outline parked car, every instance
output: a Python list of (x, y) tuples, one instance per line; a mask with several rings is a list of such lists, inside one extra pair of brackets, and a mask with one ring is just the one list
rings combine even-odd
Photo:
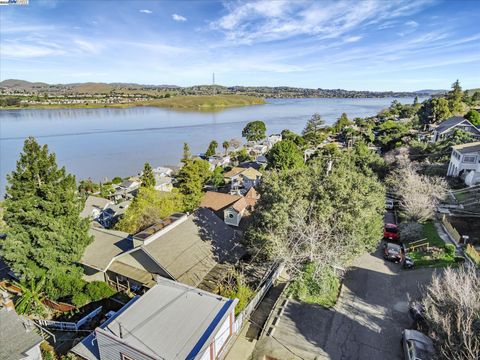
[(384, 239), (392, 240), (397, 241), (400, 239), (400, 234), (398, 226), (394, 224), (388, 223), (386, 223), (384, 229)]
[(393, 199), (387, 198), (386, 197), (385, 204), (385, 208), (388, 210), (393, 210), (394, 208), (394, 203)]
[(384, 244), (383, 255), (384, 259), (391, 261), (393, 261), (397, 263), (402, 262), (404, 255), (404, 250), (403, 245), (395, 243), (391, 243), (389, 242)]
[(435, 359), (435, 351), (432, 340), (421, 332), (415, 330), (411, 330), (405, 329), (402, 333), (402, 344), (404, 351), (404, 356), (406, 360), (431, 360)]

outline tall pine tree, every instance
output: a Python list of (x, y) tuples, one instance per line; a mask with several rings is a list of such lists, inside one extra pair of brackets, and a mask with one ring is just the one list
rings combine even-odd
[(142, 172), (141, 178), (142, 182), (141, 186), (144, 187), (151, 187), (151, 188), (155, 187), (156, 183), (155, 177), (151, 166), (147, 161), (144, 165), (143, 174)]
[(56, 162), (55, 154), (49, 153), (47, 145), (41, 146), (30, 136), (25, 141), (23, 149), (14, 171), (7, 176), (7, 183), (4, 219), (8, 227), (7, 237), (0, 246), (2, 256), (10, 267), (23, 278), (37, 280), (45, 277), (47, 295), (53, 299), (74, 293), (81, 286), (82, 269), (75, 264), (81, 257), (86, 246), (92, 241), (88, 234), (89, 222), (79, 217), (83, 204), (77, 193), (75, 177), (66, 173), (65, 167), (59, 168)]

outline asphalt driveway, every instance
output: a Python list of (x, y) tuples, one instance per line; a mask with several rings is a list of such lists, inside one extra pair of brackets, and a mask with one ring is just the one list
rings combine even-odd
[(370, 360), (403, 359), (400, 343), (401, 331), (411, 325), (407, 312), (409, 300), (420, 297), (420, 287), (430, 281), (433, 269), (402, 270), (399, 264), (387, 263), (382, 259), (380, 249), (374, 254), (365, 254), (356, 261), (352, 270), (347, 273), (338, 302), (332, 311), (316, 305), (311, 305), (291, 300), (286, 305), (272, 336), (265, 336), (257, 344), (253, 359), (261, 359), (265, 355), (280, 359), (329, 359), (340, 360), (355, 359)]

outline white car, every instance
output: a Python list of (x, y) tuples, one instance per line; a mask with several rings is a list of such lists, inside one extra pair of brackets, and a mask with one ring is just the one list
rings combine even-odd
[(386, 197), (385, 204), (385, 208), (388, 210), (393, 210), (394, 208), (394, 203), (393, 199), (387, 198)]

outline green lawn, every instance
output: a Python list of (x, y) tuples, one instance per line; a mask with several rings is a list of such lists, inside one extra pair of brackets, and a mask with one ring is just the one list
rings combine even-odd
[(432, 252), (414, 251), (407, 253), (414, 261), (416, 267), (442, 267), (455, 265), (455, 247), (451, 244), (447, 246), (444, 241), (440, 238), (433, 222), (428, 222), (423, 225), (423, 237), (427, 239), (429, 245), (440, 249), (440, 252)]

